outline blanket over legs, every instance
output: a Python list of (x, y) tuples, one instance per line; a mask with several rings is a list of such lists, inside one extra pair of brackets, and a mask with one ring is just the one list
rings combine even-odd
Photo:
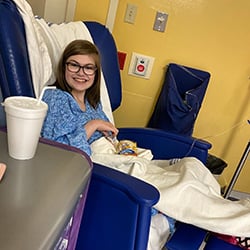
[(170, 165), (168, 160), (152, 160), (153, 157), (150, 150), (140, 149), (138, 156), (126, 156), (116, 154), (114, 146), (107, 140), (104, 137), (91, 144), (92, 154), (91, 159), (95, 162), (118, 170), (124, 172), (140, 179), (156, 187), (160, 193), (160, 199), (155, 208), (167, 215), (174, 218), (179, 221), (195, 225), (210, 231), (235, 236), (250, 237), (250, 200), (232, 201), (223, 198), (220, 193), (220, 186), (214, 177), (206, 167), (196, 158), (188, 157), (182, 159), (173, 165)]

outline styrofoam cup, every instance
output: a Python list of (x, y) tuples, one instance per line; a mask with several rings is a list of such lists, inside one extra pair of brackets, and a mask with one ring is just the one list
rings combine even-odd
[(45, 117), (47, 113), (48, 105), (44, 102), (31, 97), (17, 96), (13, 96), (5, 99), (4, 104), (6, 115), (7, 131), (8, 147), (9, 155), (13, 158), (20, 160), (24, 160), (33, 158), (36, 152), (41, 130)]

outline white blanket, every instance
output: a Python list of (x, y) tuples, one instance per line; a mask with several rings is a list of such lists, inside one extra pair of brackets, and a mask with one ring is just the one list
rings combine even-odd
[[(57, 24), (48, 24), (43, 18), (35, 18), (32, 9), (26, 0), (13, 0), (16, 4), (25, 24), (26, 36), (27, 43), (29, 54), (30, 64), (33, 82), (36, 97), (40, 97), (39, 96), (45, 86), (54, 83), (55, 79), (55, 73), (58, 62), (63, 51), (67, 44), (76, 39), (84, 39), (93, 42), (92, 38), (85, 24), (82, 21)], [(101, 102), (105, 113), (111, 122), (114, 122), (109, 98), (104, 78), (102, 73), (101, 80)]]
[(200, 161), (195, 158), (184, 158), (170, 167), (169, 161), (159, 160), (153, 160), (150, 151), (141, 149), (138, 156), (129, 156), (117, 155), (113, 146), (108, 140), (102, 138), (91, 145), (92, 151), (92, 161), (116, 169), (136, 177), (156, 187), (160, 193), (160, 199), (155, 207), (163, 213), (180, 221), (195, 225), (214, 232), (236, 236), (250, 237), (250, 200), (234, 201), (227, 200), (221, 197), (219, 184), (210, 172)]

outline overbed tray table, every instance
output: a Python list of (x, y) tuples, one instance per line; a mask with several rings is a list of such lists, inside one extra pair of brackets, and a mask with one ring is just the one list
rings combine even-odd
[(20, 249), (26, 250), (53, 249), (63, 232), (71, 217), (74, 212), (80, 196), (84, 191), (88, 185), (89, 179), (91, 172), (91, 163), (87, 156), (76, 152), (70, 151), (44, 143), (39, 143), (35, 157), (30, 160), (16, 160), (9, 157), (7, 147), (7, 134), (0, 130), (0, 162), (4, 163), (8, 166), (6, 172), (0, 183), (0, 235), (1, 249), (7, 250)]

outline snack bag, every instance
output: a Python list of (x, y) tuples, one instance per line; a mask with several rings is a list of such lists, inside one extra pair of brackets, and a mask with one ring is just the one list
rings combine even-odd
[(135, 142), (128, 140), (122, 140), (118, 142), (116, 146), (116, 150), (118, 154), (125, 155), (135, 155), (136, 157), (137, 153), (137, 146), (136, 142)]

